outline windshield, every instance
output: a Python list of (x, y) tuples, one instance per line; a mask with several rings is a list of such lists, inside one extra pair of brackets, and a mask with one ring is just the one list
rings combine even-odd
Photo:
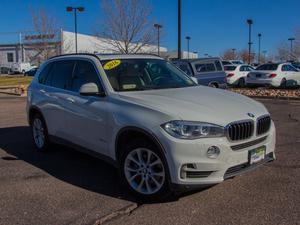
[(110, 83), (114, 90), (119, 92), (126, 91), (130, 91), (149, 90), (154, 89), (177, 88), (188, 87), (197, 85), (185, 74), (170, 63), (164, 60), (158, 59), (118, 59), (116, 60), (102, 60), (101, 63)]

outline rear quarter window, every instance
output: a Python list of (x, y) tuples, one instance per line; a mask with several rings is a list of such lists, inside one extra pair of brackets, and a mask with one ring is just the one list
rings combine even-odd
[(38, 79), (39, 83), (44, 84), (45, 84), (47, 77), (52, 66), (52, 63), (50, 63), (46, 65), (42, 70), (39, 75)]

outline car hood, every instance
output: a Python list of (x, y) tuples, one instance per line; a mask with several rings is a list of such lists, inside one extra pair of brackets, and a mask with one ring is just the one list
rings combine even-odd
[(129, 92), (120, 92), (119, 96), (124, 100), (150, 108), (172, 116), (174, 119), (178, 119), (192, 121), (199, 121), (212, 123), (224, 126), (231, 122), (240, 120), (251, 119), (248, 114), (249, 113), (253, 114), (255, 118), (268, 113), (266, 109), (262, 104), (247, 97), (229, 91), (201, 86), (195, 86), (195, 87), (167, 89), (153, 90)]

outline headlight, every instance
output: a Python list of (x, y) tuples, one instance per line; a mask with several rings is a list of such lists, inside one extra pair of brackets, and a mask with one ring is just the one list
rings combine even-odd
[(224, 136), (224, 127), (213, 124), (201, 122), (181, 121), (171, 121), (161, 125), (164, 130), (172, 136), (177, 138), (184, 139), (195, 139), (202, 138), (215, 137), (219, 137)]

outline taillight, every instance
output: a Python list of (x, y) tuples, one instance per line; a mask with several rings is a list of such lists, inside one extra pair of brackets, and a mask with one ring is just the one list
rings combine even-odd
[(234, 76), (234, 73), (231, 73), (227, 74), (227, 76), (228, 78)]
[(277, 76), (277, 74), (273, 73), (269, 75), (269, 78), (273, 78)]

